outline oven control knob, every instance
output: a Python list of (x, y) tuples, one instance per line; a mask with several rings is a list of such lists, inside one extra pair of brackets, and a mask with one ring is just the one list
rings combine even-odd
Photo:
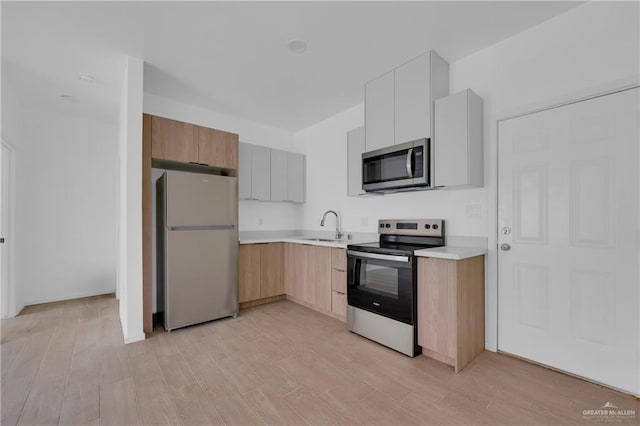
[(384, 224), (380, 224), (379, 226), (380, 228), (384, 228), (385, 225)]
[(425, 224), (424, 227), (426, 229), (430, 229), (431, 227), (431, 225), (429, 224)]
[(439, 229), (438, 228), (438, 225), (436, 224), (435, 224), (431, 227), (435, 230)]
[(386, 228), (390, 228), (390, 224), (387, 223), (385, 226)]

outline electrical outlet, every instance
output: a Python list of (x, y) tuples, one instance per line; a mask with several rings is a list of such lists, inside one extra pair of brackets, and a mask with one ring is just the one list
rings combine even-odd
[(258, 218), (258, 225), (263, 225), (263, 218)]

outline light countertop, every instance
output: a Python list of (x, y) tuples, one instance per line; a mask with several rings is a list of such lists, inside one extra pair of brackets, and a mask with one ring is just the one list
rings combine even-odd
[(461, 260), (481, 255), (487, 255), (487, 250), (483, 248), (467, 247), (443, 246), (445, 247), (440, 247), (418, 250), (415, 253), (416, 256), (456, 260)]
[(303, 244), (330, 247), (341, 248), (346, 249), (347, 245), (355, 242), (354, 240), (334, 241), (319, 241), (312, 239), (315, 237), (295, 236), (291, 236), (289, 237), (273, 237), (250, 239), (242, 239), (238, 242), (241, 244), (251, 244), (270, 243), (283, 242)]
[[(240, 239), (240, 244), (254, 244), (283, 242), (340, 248), (346, 248), (348, 244), (360, 243), (369, 241), (354, 240), (336, 241), (319, 241), (312, 239), (315, 237), (301, 236), (281, 236), (277, 237), (256, 238)], [(448, 259), (457, 260), (461, 260), (481, 255), (487, 254), (487, 250), (483, 248), (467, 247), (446, 246), (442, 247), (418, 250), (415, 253), (416, 256)]]

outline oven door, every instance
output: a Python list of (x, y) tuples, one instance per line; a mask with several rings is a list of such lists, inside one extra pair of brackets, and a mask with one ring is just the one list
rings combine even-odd
[(409, 324), (414, 324), (413, 311), (413, 295), (414, 291), (413, 266), (413, 260), (412, 256), (391, 255), (348, 250), (347, 281), (347, 300), (349, 305), (391, 318)]

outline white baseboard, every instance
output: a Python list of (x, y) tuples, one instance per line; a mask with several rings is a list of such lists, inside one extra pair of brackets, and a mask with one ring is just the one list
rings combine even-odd
[(87, 292), (83, 292), (58, 298), (53, 298), (39, 299), (26, 302), (24, 306), (34, 305), (48, 303), (63, 301), (96, 296), (111, 294), (115, 292), (115, 288), (109, 288), (111, 289), (106, 289)]

